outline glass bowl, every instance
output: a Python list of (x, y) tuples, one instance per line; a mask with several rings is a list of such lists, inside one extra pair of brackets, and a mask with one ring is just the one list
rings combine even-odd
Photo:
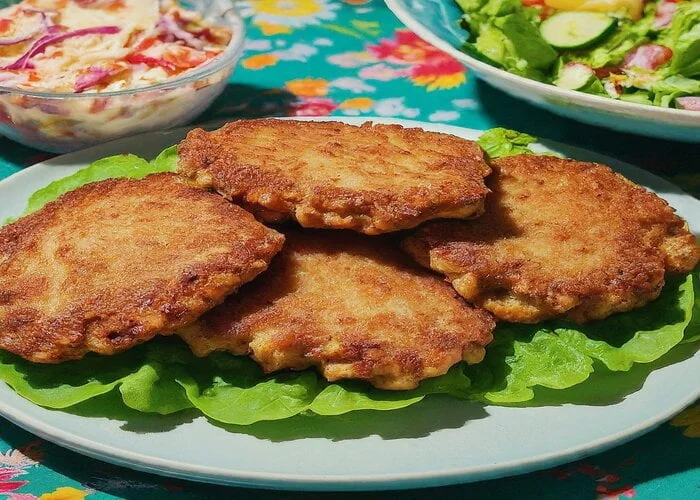
[(245, 24), (229, 0), (188, 0), (182, 4), (188, 8), (199, 11), (207, 21), (230, 28), (232, 35), (231, 40), (224, 51), (206, 64), (170, 80), (144, 87), (97, 93), (60, 93), (29, 91), (0, 86), (0, 134), (25, 145), (48, 152), (62, 153), (79, 149), (117, 138), (147, 131), (160, 130), (184, 125), (203, 112), (224, 89), (242, 53), (245, 36)]

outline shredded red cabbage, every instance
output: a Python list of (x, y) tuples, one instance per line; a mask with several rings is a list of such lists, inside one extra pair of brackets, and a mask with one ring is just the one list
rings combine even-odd
[(48, 46), (62, 41), (68, 38), (93, 34), (117, 34), (121, 29), (116, 26), (105, 26), (81, 29), (68, 32), (61, 32), (59, 26), (48, 26), (46, 34), (34, 42), (34, 43), (19, 59), (7, 66), (0, 68), (6, 70), (11, 70), (32, 68), (33, 66), (30, 61), (31, 58), (44, 52)]
[(26, 14), (37, 14), (41, 17), (39, 26), (27, 34), (9, 38), (0, 38), (0, 46), (8, 46), (24, 42), (30, 40), (40, 33), (45, 32), (50, 25), (52, 24), (47, 15), (42, 11), (34, 9), (21, 9), (22, 12)]
[(105, 78), (111, 75), (112, 71), (92, 65), (87, 72), (77, 77), (74, 89), (74, 93), (80, 93), (89, 88), (95, 85)]
[(158, 23), (158, 27), (162, 29), (166, 34), (171, 36), (175, 39), (183, 41), (189, 46), (193, 48), (200, 49), (204, 48), (204, 43), (193, 34), (183, 29), (173, 17), (169, 15), (162, 15)]

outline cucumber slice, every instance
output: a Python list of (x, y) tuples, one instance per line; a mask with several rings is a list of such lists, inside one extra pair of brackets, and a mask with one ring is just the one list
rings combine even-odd
[(553, 83), (558, 87), (573, 90), (578, 90), (584, 88), (595, 76), (594, 70), (588, 65), (580, 63), (568, 63), (559, 70), (556, 78)]
[(560, 12), (553, 15), (542, 22), (540, 26), (540, 32), (542, 36), (549, 44), (558, 49), (577, 49), (584, 48), (599, 42), (611, 35), (617, 26), (617, 19), (603, 13), (570, 11), (572, 12)]

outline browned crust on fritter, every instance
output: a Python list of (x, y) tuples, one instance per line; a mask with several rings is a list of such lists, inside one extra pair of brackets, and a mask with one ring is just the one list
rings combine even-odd
[(89, 351), (105, 354), (115, 354), (151, 338), (158, 333), (167, 333), (193, 321), (203, 313), (221, 302), (229, 294), (264, 270), (285, 241), (283, 236), (259, 223), (247, 212), (216, 195), (186, 184), (175, 174), (154, 174), (142, 180), (118, 179), (89, 184), (66, 194), (37, 212), (0, 229), (0, 347), (35, 362), (54, 363), (80, 358)]
[(344, 231), (306, 231), (302, 233), (286, 232), (287, 241), (283, 250), (273, 261), (269, 270), (195, 323), (179, 332), (197, 356), (205, 356), (213, 351), (224, 350), (240, 355), (249, 354), (268, 372), (286, 369), (299, 370), (314, 366), (329, 380), (361, 379), (383, 389), (411, 389), (422, 379), (440, 375), (462, 359), (475, 363), (483, 359), (485, 346), (492, 340), (493, 320), (489, 314), (466, 303), (446, 282), (410, 262), (393, 243), (381, 237), (371, 238)]
[(488, 182), (493, 192), (487, 201), (485, 215), (473, 222), (446, 221), (426, 224), (404, 241), (404, 249), (423, 265), (446, 274), (461, 295), (507, 321), (531, 323), (559, 316), (578, 322), (603, 318), (615, 312), (625, 311), (644, 305), (658, 296), (664, 283), (665, 272), (688, 272), (698, 263), (698, 245), (684, 222), (664, 200), (631, 182), (603, 165), (545, 156), (522, 155), (497, 160), (493, 163), (494, 173)]
[(398, 126), (365, 124), (359, 127), (336, 122), (323, 122), (260, 119), (233, 122), (212, 133), (195, 128), (179, 146), (179, 171), (202, 187), (212, 188), (252, 212), (263, 222), (279, 222), (292, 217), (304, 227), (350, 229), (368, 234), (375, 234), (415, 227), (423, 221), (436, 218), (468, 218), (481, 214), (487, 191), (483, 179), (490, 171), (477, 144), (454, 136)]

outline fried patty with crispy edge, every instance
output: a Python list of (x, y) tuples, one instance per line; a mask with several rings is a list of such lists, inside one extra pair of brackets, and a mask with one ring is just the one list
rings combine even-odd
[(226, 296), (264, 270), (283, 244), (283, 236), (259, 223), (248, 213), (217, 195), (186, 184), (176, 174), (155, 174), (141, 180), (121, 179), (91, 183), (68, 193), (36, 212), (0, 229), (0, 347), (34, 362), (55, 363), (80, 358), (89, 351), (105, 354), (115, 354), (150, 339), (158, 333), (166, 333), (192, 322), (203, 313), (223, 301)]
[(263, 222), (278, 222), (292, 218), (304, 227), (350, 229), (368, 234), (376, 234), (414, 227), (426, 220), (438, 218), (468, 218), (481, 214), (487, 191), (483, 179), (491, 172), (477, 143), (450, 135), (391, 125), (374, 125), (368, 122), (359, 127), (336, 122), (323, 122), (259, 119), (233, 122), (212, 133), (196, 128), (179, 145), (179, 171), (202, 187), (212, 188), (253, 213)]
[(249, 354), (268, 372), (286, 369), (299, 370), (314, 366), (330, 381), (342, 379), (363, 379), (381, 389), (410, 389), (416, 387), (420, 380), (441, 375), (461, 359), (473, 363), (483, 360), (486, 345), (492, 340), (493, 320), (489, 314), (466, 303), (445, 281), (413, 264), (394, 243), (380, 236), (373, 238), (345, 231), (289, 231), (284, 249), (272, 262), (269, 270), (195, 323), (178, 332), (197, 356), (205, 356), (219, 349), (239, 355)]
[(580, 323), (639, 307), (656, 298), (662, 289), (666, 272), (688, 272), (698, 263), (698, 245), (684, 222), (664, 200), (612, 171), (608, 166), (546, 156), (520, 155), (493, 161), (494, 173), (488, 182), (492, 193), (487, 201), (485, 216), (470, 222), (433, 222), (421, 227), (403, 242), (404, 249), (423, 265), (446, 275), (460, 294), (468, 300), (492, 312), (497, 318), (513, 322), (533, 323), (558, 316)]

